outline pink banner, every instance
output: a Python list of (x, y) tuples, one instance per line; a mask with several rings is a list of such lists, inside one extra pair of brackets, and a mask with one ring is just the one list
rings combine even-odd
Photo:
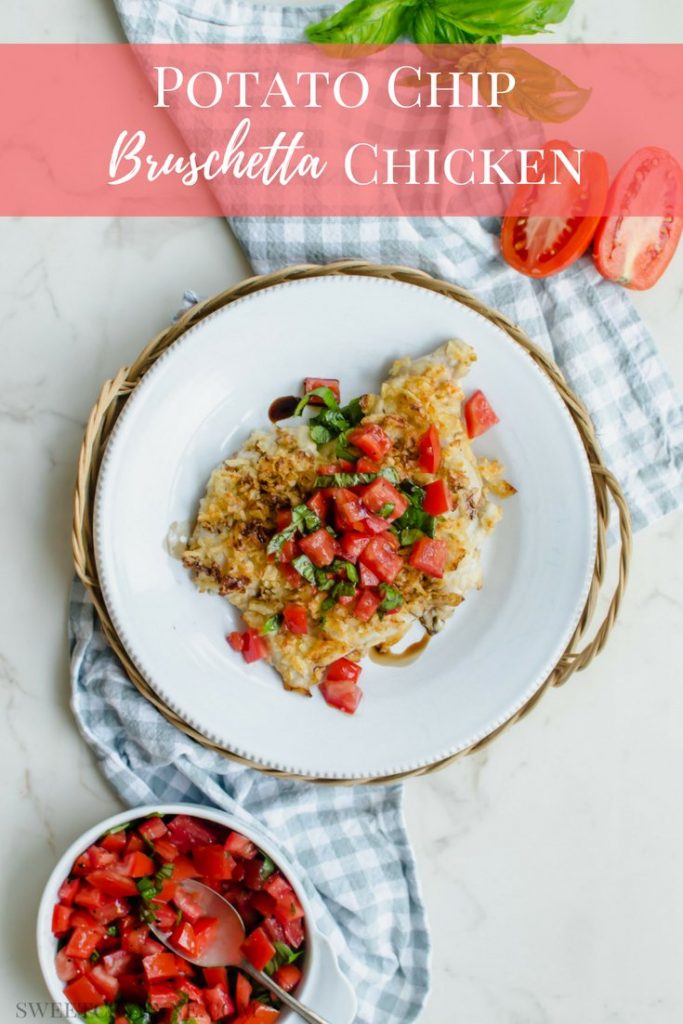
[[(546, 216), (600, 215), (605, 198), (597, 184), (601, 153), (612, 181), (620, 166), (642, 147), (660, 147), (683, 164), (681, 46), (552, 44), (451, 47), (322, 48), (311, 45), (148, 46), (82, 45), (0, 45), (0, 215), (283, 215), (481, 216), (502, 214), (519, 184), (539, 187)], [(627, 212), (632, 215), (683, 214), (683, 194), (675, 175), (658, 178), (656, 187), (632, 191)]]

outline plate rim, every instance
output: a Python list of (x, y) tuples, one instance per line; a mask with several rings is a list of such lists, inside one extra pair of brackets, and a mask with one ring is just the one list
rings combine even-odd
[[(354, 783), (381, 782), (422, 773), (443, 763), (447, 763), (503, 730), (542, 692), (544, 685), (562, 658), (582, 618), (591, 589), (597, 552), (598, 528), (598, 511), (589, 458), (581, 435), (565, 401), (550, 377), (529, 352), (502, 326), (455, 295), (443, 293), (421, 283), (368, 274), (324, 273), (275, 281), (228, 301), (184, 330), (150, 365), (127, 398), (110, 432), (98, 469), (93, 506), (93, 546), (101, 593), (110, 619), (119, 640), (138, 672), (159, 700), (183, 723), (210, 743), (215, 750), (255, 769), (308, 781)], [(125, 628), (115, 607), (102, 544), (102, 521), (107, 477), (119, 438), (134, 408), (154, 380), (160, 369), (179, 349), (187, 345), (206, 324), (231, 310), (274, 290), (310, 286), (323, 282), (356, 282), (360, 280), (378, 286), (425, 291), (440, 302), (456, 302), (467, 314), (492, 326), (503, 342), (512, 346), (523, 356), (549, 393), (568, 426), (578, 455), (589, 499), (587, 511), (590, 517), (590, 556), (587, 560), (581, 595), (574, 614), (553, 650), (553, 655), (515, 703), (481, 730), (427, 758), (404, 762), (381, 772), (368, 773), (327, 771), (309, 766), (304, 767), (271, 760), (256, 753), (226, 742), (225, 737), (206, 729), (171, 698), (162, 684), (155, 681), (154, 674), (144, 663)], [(503, 317), (494, 309), (483, 304), (483, 308)], [(427, 281), (439, 281), (428, 275)]]

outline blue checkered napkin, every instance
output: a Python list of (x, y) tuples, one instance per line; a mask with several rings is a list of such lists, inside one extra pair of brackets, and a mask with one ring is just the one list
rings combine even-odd
[(313, 906), (316, 926), (327, 936), (359, 1000), (357, 1024), (408, 1024), (417, 1018), (428, 990), (430, 942), (413, 858), (404, 823), (401, 786), (329, 787), (274, 779), (231, 762), (207, 750), (175, 729), (135, 690), (104, 637), (92, 605), (80, 583), (73, 584), (69, 623), (72, 659), (72, 706), (83, 736), (94, 751), (105, 775), (128, 805), (181, 801), (212, 804), (240, 817), (247, 824), (255, 818), (298, 867)]

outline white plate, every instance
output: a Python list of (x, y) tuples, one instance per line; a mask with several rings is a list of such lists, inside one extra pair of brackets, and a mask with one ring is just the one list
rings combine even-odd
[[(533, 695), (561, 655), (576, 625), (587, 595), (595, 551), (596, 519), (593, 489), (585, 452), (567, 410), (551, 383), (522, 349), (485, 318), (447, 298), (412, 285), (372, 278), (326, 277), (280, 285), (236, 301), (187, 332), (152, 367), (125, 406), (110, 439), (99, 477), (95, 513), (96, 555), (105, 601), (119, 636), (144, 677), (172, 709), (207, 738), (265, 766), (312, 776), (343, 778), (379, 777), (428, 765), (471, 745), (507, 720)], [(170, 524), (192, 520), (212, 467), (238, 448), (253, 429), (267, 425), (267, 408), (275, 396), (297, 392), (305, 375), (341, 378), (344, 397), (376, 389), (395, 356), (423, 354), (455, 335), (473, 344), (479, 356), (465, 387), (484, 389), (502, 422), (474, 444), (480, 454), (501, 459), (519, 494), (504, 504), (504, 516), (484, 554), (484, 590), (470, 595), (414, 665), (395, 669), (365, 663), (362, 679), (364, 700), (352, 718), (330, 709), (317, 692), (312, 700), (285, 691), (276, 672), (263, 663), (248, 666), (225, 644), (225, 634), (236, 627), (239, 618), (223, 598), (198, 593), (181, 564), (168, 555), (165, 544)]]

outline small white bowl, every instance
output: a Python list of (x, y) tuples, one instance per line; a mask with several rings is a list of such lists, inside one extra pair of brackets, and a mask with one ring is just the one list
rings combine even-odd
[[(334, 953), (328, 941), (314, 926), (310, 903), (293, 867), (286, 856), (256, 828), (244, 825), (242, 821), (221, 810), (190, 804), (143, 805), (120, 813), (97, 824), (83, 834), (67, 849), (54, 868), (43, 892), (37, 918), (37, 947), (40, 966), (49, 992), (65, 1017), (72, 1018), (77, 1015), (63, 995), (63, 984), (56, 973), (55, 960), (57, 941), (51, 930), (52, 909), (58, 901), (58, 891), (77, 856), (91, 845), (106, 831), (119, 825), (157, 813), (165, 815), (185, 814), (216, 823), (240, 832), (250, 839), (278, 865), (294, 889), (304, 910), (306, 930), (306, 952), (303, 965), (303, 977), (296, 994), (303, 1003), (328, 1019), (331, 1024), (352, 1024), (356, 1014), (357, 1003), (354, 991), (341, 972)], [(278, 1021), (288, 1024), (298, 1018), (291, 1011), (283, 1010)]]

